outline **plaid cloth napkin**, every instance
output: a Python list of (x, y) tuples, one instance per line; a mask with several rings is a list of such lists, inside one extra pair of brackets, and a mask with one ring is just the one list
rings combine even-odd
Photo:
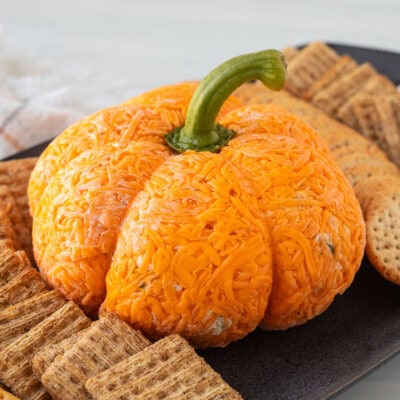
[(60, 66), (51, 62), (34, 60), (28, 57), (12, 55), (4, 43), (4, 39), (0, 30), (0, 159), (14, 154), (20, 151), (53, 138), (67, 127), (82, 117), (102, 108), (111, 106), (137, 94), (127, 82), (116, 82), (114, 78), (97, 75), (88, 69), (83, 67)]

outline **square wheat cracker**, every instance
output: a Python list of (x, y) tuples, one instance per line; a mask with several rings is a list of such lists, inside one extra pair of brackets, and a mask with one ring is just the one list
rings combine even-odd
[[(30, 175), (37, 161), (37, 156), (30, 158), (26, 158), (0, 162), (0, 193), (2, 193), (0, 203), (3, 208), (6, 203), (16, 234), (19, 239), (20, 245), (16, 248), (25, 250), (33, 263), (34, 261), (32, 249), (31, 236), (32, 219), (29, 210), (27, 191)], [(4, 197), (4, 187), (7, 187), (8, 197), (6, 200)]]
[(192, 400), (230, 399), (235, 400), (243, 398), (225, 382), (218, 373), (211, 368), (202, 358), (198, 356), (188, 342), (178, 335), (171, 335), (164, 338), (107, 370), (88, 380), (86, 384), (87, 389), (95, 400), (114, 400), (122, 398), (129, 400), (171, 399)]
[(13, 247), (11, 242), (7, 240), (0, 240), (0, 287), (8, 283), (24, 271), (32, 269), (31, 263), (26, 254), (23, 250), (15, 251)]
[(291, 62), (300, 52), (301, 51), (297, 48), (290, 46), (286, 46), (282, 51), (283, 55), (284, 54), (286, 62)]
[(75, 343), (53, 362), (46, 370), (41, 377), (41, 381), (54, 400), (63, 400), (69, 398), (76, 400), (92, 399), (85, 387), (86, 381), (91, 377), (107, 369), (128, 357), (138, 352), (151, 344), (140, 332), (133, 329), (117, 317), (110, 314), (105, 314), (80, 335)]
[(62, 295), (56, 291), (47, 291), (38, 294), (19, 303), (10, 306), (0, 311), (0, 350), (6, 347), (20, 336), (62, 307), (66, 302)]
[(14, 197), (9, 186), (7, 185), (0, 185), (0, 210), (5, 213), (11, 224), (12, 228), (15, 233), (13, 236), (11, 232), (9, 232), (10, 237), (8, 238), (13, 241), (13, 244), (16, 249), (21, 249), (22, 245), (20, 235), (21, 231), (23, 235), (27, 235), (27, 229), (22, 218), (21, 211), (17, 205)]
[(40, 382), (34, 375), (32, 369), (32, 359), (35, 353), (45, 346), (62, 340), (89, 326), (91, 321), (87, 318), (79, 307), (74, 302), (69, 302), (28, 331), (0, 352), (0, 380), (6, 385), (18, 396), (28, 400), (41, 400), (50, 398)]
[(397, 100), (400, 104), (400, 94), (389, 96), (363, 94), (358, 96), (353, 102), (353, 106), (352, 110), (355, 117), (361, 133), (376, 143), (388, 156), (388, 157), (400, 167), (400, 117), (397, 112), (395, 105)]
[(23, 270), (22, 272), (12, 279), (0, 289), (0, 311), (7, 307), (23, 301), (35, 295), (46, 291), (46, 285), (38, 271), (32, 267), (30, 267)]
[(337, 114), (338, 119), (355, 130), (360, 131), (360, 127), (358, 123), (357, 117), (355, 114), (354, 108), (357, 104), (359, 102), (359, 98), (365, 95), (383, 95), (392, 96), (398, 94), (397, 87), (386, 77), (380, 74), (375, 74), (369, 79), (367, 81), (353, 96), (338, 109)]
[(311, 101), (314, 96), (322, 90), (326, 89), (338, 79), (356, 68), (357, 64), (355, 60), (348, 55), (344, 55), (339, 58), (337, 62), (333, 65), (317, 80), (311, 85), (303, 97), (308, 101)]
[(321, 42), (317, 41), (310, 44), (301, 50), (288, 65), (288, 74), (285, 88), (297, 96), (302, 97), (312, 85), (338, 61), (339, 56), (333, 49)]
[(333, 83), (325, 89), (320, 91), (313, 97), (312, 102), (313, 104), (331, 116), (335, 117), (339, 108), (350, 99), (353, 95), (357, 93), (360, 89), (367, 81), (369, 79), (376, 74), (375, 69), (368, 63), (364, 63), (347, 73), (343, 75)]
[(35, 376), (40, 380), (41, 377), (47, 369), (54, 361), (57, 357), (61, 356), (78, 341), (80, 336), (87, 328), (71, 336), (66, 338), (59, 342), (45, 346), (34, 355), (32, 361), (32, 369)]
[(18, 241), (16, 233), (13, 227), (13, 225), (6, 210), (0, 208), (0, 240), (7, 240), (12, 243), (12, 248), (16, 248), (20, 247), (19, 241)]

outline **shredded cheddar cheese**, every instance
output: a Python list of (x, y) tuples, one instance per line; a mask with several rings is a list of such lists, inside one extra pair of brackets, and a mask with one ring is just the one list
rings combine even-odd
[[(174, 332), (187, 336), (198, 345), (224, 345), (255, 329), (264, 313), (272, 283), (272, 266), (268, 231), (263, 223), (257, 200), (247, 188), (253, 183), (233, 163), (217, 154), (189, 152), (169, 159), (156, 171), (136, 198), (123, 224), (107, 279), (107, 296), (104, 305), (106, 310), (116, 312), (125, 320), (155, 338)], [(136, 258), (142, 254), (139, 264)]]
[(360, 208), (351, 187), (332, 158), (324, 142), (308, 125), (278, 107), (266, 105), (243, 106), (231, 96), (220, 110), (219, 122), (237, 134), (219, 153), (187, 151), (177, 156), (164, 143), (163, 136), (184, 123), (186, 110), (197, 83), (184, 83), (160, 88), (132, 99), (119, 106), (104, 110), (86, 118), (65, 131), (49, 146), (40, 158), (30, 180), (29, 196), (33, 219), (33, 239), (35, 255), (40, 270), (49, 283), (90, 312), (96, 312), (101, 304), (103, 309), (114, 313), (155, 340), (173, 332), (181, 334), (200, 347), (225, 345), (246, 335), (260, 324), (267, 329), (282, 329), (301, 324), (325, 310), (337, 294), (342, 293), (352, 281), (361, 261), (365, 242), (365, 229)]

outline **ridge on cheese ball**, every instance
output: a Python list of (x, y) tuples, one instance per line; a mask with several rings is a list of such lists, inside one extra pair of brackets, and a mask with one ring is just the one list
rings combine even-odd
[(32, 231), (35, 258), (40, 270), (52, 287), (59, 289), (66, 297), (77, 302), (88, 312), (96, 312), (105, 296), (105, 276), (108, 270), (118, 237), (120, 226), (125, 216), (128, 207), (156, 168), (170, 155), (169, 149), (164, 145), (143, 140), (137, 140), (125, 145), (110, 143), (102, 147), (85, 151), (56, 173), (44, 190), (35, 210)]
[[(365, 243), (365, 228), (360, 206), (350, 185), (315, 131), (308, 129), (308, 135), (303, 135), (301, 130), (291, 129), (297, 118), (276, 106), (256, 105), (242, 108), (240, 133), (220, 152), (248, 172), (258, 186), (259, 205), (270, 228), (274, 269), (273, 289), (261, 327), (268, 329), (284, 329), (301, 324), (321, 313), (331, 304), (337, 294), (342, 293), (352, 282), (362, 260)], [(261, 128), (254, 125), (254, 112), (273, 110), (275, 117)], [(220, 122), (231, 128), (229, 122), (231, 118), (230, 113)], [(278, 130), (273, 128), (281, 115), (281, 124)], [(239, 108), (231, 113), (239, 113)]]
[(185, 152), (185, 154), (167, 160), (152, 176), (134, 202), (123, 224), (111, 266), (107, 276), (107, 296), (103, 306), (106, 311), (115, 312), (123, 319), (155, 340), (172, 332), (188, 337), (197, 347), (223, 346), (244, 336), (256, 328), (264, 313), (271, 288), (272, 272), (269, 236), (258, 207), (258, 199), (253, 196), (252, 179), (246, 176), (227, 159), (209, 152)]

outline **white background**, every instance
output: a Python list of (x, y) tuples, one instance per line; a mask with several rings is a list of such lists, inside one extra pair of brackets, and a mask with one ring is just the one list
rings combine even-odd
[[(197, 2), (178, 0), (146, 0), (142, 1), (104, 0), (70, 0), (66, 1), (46, 0), (0, 0), (0, 21), (6, 46), (14, 53), (43, 60), (51, 60), (65, 66), (89, 68), (94, 74), (105, 75), (119, 82), (129, 82), (131, 95), (163, 84), (201, 77), (223, 60), (242, 53), (269, 48), (282, 48), (287, 45), (295, 45), (319, 39), (327, 41), (368, 46), (400, 51), (400, 1), (396, 0), (328, 0), (298, 1), (282, 0), (274, 2), (257, 0), (204, 0)], [(400, 356), (385, 365), (340, 396), (338, 400), (376, 400), (400, 399)]]

